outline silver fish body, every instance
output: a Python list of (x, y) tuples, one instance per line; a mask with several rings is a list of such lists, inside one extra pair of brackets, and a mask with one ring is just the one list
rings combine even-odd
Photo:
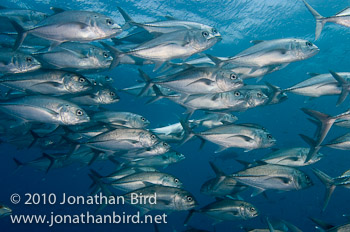
[(150, 123), (146, 118), (140, 115), (129, 112), (106, 111), (105, 111), (100, 111), (102, 112), (97, 112), (92, 115), (91, 118), (94, 121), (105, 123), (112, 126), (116, 126), (132, 128), (143, 128), (147, 127)]
[(33, 71), (38, 69), (41, 68), (41, 63), (31, 55), (23, 53), (19, 51), (12, 51), (11, 49), (1, 48), (0, 51), (0, 73), (3, 74), (8, 74), (23, 73)]

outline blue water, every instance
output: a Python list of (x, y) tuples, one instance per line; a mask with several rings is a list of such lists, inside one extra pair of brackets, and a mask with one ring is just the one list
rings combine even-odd
[[(172, 1), (152, 0), (122, 1), (100, 0), (57, 0), (53, 1), (45, 0), (11, 0), (0, 3), (8, 8), (28, 8), (50, 13), (49, 7), (53, 6), (67, 9), (96, 11), (110, 16), (120, 24), (124, 22), (116, 7), (121, 6), (138, 22), (146, 22), (163, 19), (162, 16), (167, 15), (180, 19), (199, 22), (216, 27), (223, 37), (222, 41), (206, 52), (216, 56), (232, 56), (251, 46), (250, 40), (263, 40), (295, 37), (314, 41), (315, 21), (301, 0), (196, 0), (190, 1), (176, 0)], [(0, 201), (11, 207), (16, 214), (48, 214), (52, 212), (59, 214), (77, 214), (88, 211), (92, 212), (96, 211), (96, 206), (25, 205), (21, 203), (17, 205), (10, 204), (10, 194), (17, 193), (22, 196), (26, 193), (55, 193), (59, 195), (64, 192), (70, 195), (88, 195), (91, 181), (88, 177), (89, 167), (74, 165), (60, 169), (53, 169), (47, 174), (29, 167), (25, 167), (16, 172), (13, 157), (26, 161), (39, 157), (42, 153), (39, 149), (17, 150), (13, 145), (1, 144), (0, 149)], [(291, 222), (304, 231), (316, 231), (314, 223), (307, 217), (316, 217), (336, 225), (347, 222), (342, 215), (350, 213), (349, 190), (341, 187), (336, 189), (325, 212), (321, 213), (325, 188), (313, 174), (309, 166), (301, 169), (310, 175), (315, 185), (305, 190), (279, 193), (267, 191), (268, 200), (261, 195), (250, 199), (250, 190), (241, 195), (247, 201), (255, 205), (260, 210), (260, 216), (248, 221), (225, 222), (215, 225), (216, 231), (240, 231), (241, 226), (249, 228), (267, 228), (262, 218), (266, 216), (285, 220)], [(290, 94), (288, 100), (280, 104), (256, 108), (236, 114), (240, 123), (246, 122), (259, 124), (267, 128), (276, 139), (278, 148), (306, 145), (297, 134), (305, 134), (312, 137), (315, 129), (300, 108), (310, 108), (333, 115), (343, 112), (349, 108), (349, 98), (341, 106), (336, 107), (337, 96), (323, 97), (308, 102), (306, 97)], [(350, 29), (334, 24), (326, 24), (319, 39), (315, 43), (320, 49), (319, 54), (307, 60), (290, 64), (284, 69), (265, 76), (262, 82), (267, 81), (282, 88), (286, 88), (308, 78), (307, 72), (326, 73), (330, 70), (341, 72), (349, 72), (350, 40)], [(192, 140), (182, 146), (174, 148), (186, 156), (185, 160), (163, 170), (178, 177), (184, 183), (185, 189), (192, 192), (202, 207), (211, 202), (213, 198), (203, 195), (199, 191), (201, 184), (215, 176), (208, 163), (217, 148), (214, 144), (207, 143), (202, 150), (198, 149), (200, 144), (198, 140)], [(150, 128), (176, 122), (184, 110), (173, 102), (165, 100), (149, 105), (145, 105), (146, 99), (134, 97), (120, 92), (121, 101), (107, 108), (141, 114), (151, 121)], [(0, 231), (12, 232), (16, 231), (63, 231), (67, 232), (84, 231), (154, 231), (153, 225), (149, 224), (60, 224), (50, 228), (45, 224), (13, 224), (8, 217), (0, 219)], [(312, 166), (334, 177), (349, 169), (350, 157), (348, 151), (323, 148), (322, 151), (327, 157)], [(136, 66), (122, 65), (106, 73), (114, 78), (114, 87), (123, 88), (136, 84), (139, 78)], [(349, 6), (350, 1), (326, 0), (310, 0), (308, 1), (321, 15), (330, 16)], [(166, 224), (159, 225), (160, 231), (185, 230), (182, 225), (187, 213), (182, 211), (169, 214)], [(214, 231), (213, 220), (203, 215), (195, 215), (189, 224), (194, 227)], [(253, 161), (270, 152), (267, 148), (246, 153), (239, 149), (233, 149), (241, 159)], [(218, 164), (228, 174), (244, 168), (233, 160)], [(135, 207), (119, 205), (107, 208), (100, 214), (105, 214), (115, 211), (137, 212)], [(93, 164), (92, 168), (104, 173), (112, 172), (113, 167), (110, 162)], [(333, 128), (326, 139), (328, 141), (345, 133), (345, 129)], [(153, 66), (144, 66), (143, 70), (152, 75)], [(255, 83), (254, 79), (247, 83)], [(160, 212), (150, 212), (155, 215)]]

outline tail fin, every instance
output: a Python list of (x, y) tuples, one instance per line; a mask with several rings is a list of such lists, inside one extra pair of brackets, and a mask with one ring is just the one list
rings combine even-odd
[(318, 225), (317, 227), (316, 225), (316, 228), (321, 230), (322, 231), (326, 231), (327, 229), (327, 231), (333, 228), (334, 228), (334, 226), (321, 220), (311, 217), (308, 218), (314, 222), (314, 223)]
[(183, 120), (180, 120), (181, 125), (183, 128), (185, 132), (184, 135), (183, 139), (180, 145), (182, 145), (188, 141), (193, 137), (197, 135), (192, 131), (192, 130), (188, 124), (188, 123)]
[(123, 52), (118, 49), (103, 42), (100, 42), (101, 45), (111, 52), (113, 59), (113, 60), (109, 68), (112, 69), (116, 67), (120, 62), (121, 58), (125, 55)]
[(304, 162), (305, 163), (306, 163), (313, 158), (316, 153), (320, 150), (321, 146), (317, 145), (316, 146), (316, 141), (315, 141), (307, 136), (302, 134), (299, 134), (299, 135), (310, 147), (309, 153), (308, 154)]
[(193, 209), (192, 208), (189, 212), (189, 213), (184, 222), (184, 226), (187, 226), (189, 221), (192, 217), (194, 212), (197, 212)]
[(125, 23), (122, 28), (124, 30), (126, 30), (132, 27), (133, 23), (134, 25), (135, 23), (132, 19), (122, 8), (118, 7), (117, 7), (119, 11), (123, 17), (125, 21)]
[(46, 170), (46, 175), (48, 172), (53, 166), (56, 162), (55, 156), (54, 158), (52, 155), (45, 153), (43, 153), (42, 156), (46, 158), (50, 161), (50, 163)]
[(90, 169), (90, 173), (91, 172), (89, 175), (93, 182), (90, 186), (90, 189), (94, 189), (93, 190), (91, 194), (92, 195), (94, 195), (101, 191), (101, 185), (103, 184), (101, 180), (104, 177), (95, 171), (96, 170)]
[(20, 169), (20, 168), (24, 166), (24, 163), (15, 158), (13, 158), (14, 161), (16, 165), (16, 169), (12, 172), (15, 173)]
[(318, 134), (316, 142), (316, 146), (318, 146), (322, 143), (326, 136), (329, 131), (337, 118), (336, 117), (332, 117), (326, 114), (313, 110), (305, 108), (302, 108), (302, 111), (305, 113), (318, 120), (321, 122), (321, 127)]
[(322, 30), (325, 23), (326, 22), (324, 17), (322, 16), (315, 10), (304, 0), (303, 1), (305, 5), (313, 16), (315, 18), (316, 22), (315, 39), (316, 40), (318, 39), (320, 35)]
[(13, 50), (16, 51), (22, 44), (28, 33), (19, 23), (12, 19), (9, 19), (12, 25), (17, 32), (18, 34)]
[(334, 78), (335, 79), (336, 79), (340, 86), (341, 86), (342, 90), (337, 102), (336, 106), (338, 106), (345, 100), (348, 95), (350, 90), (350, 86), (348, 82), (342, 77), (336, 73), (330, 70), (329, 72), (331, 73)]
[(153, 84), (151, 79), (143, 70), (139, 69), (138, 68), (139, 73), (143, 80), (144, 80), (145, 84), (144, 88), (140, 91), (139, 96), (143, 96), (154, 84)]
[(325, 186), (326, 187), (326, 191), (323, 208), (322, 207), (322, 212), (324, 212), (329, 202), (330, 198), (332, 194), (335, 189), (334, 181), (331, 177), (319, 170), (315, 168), (312, 169), (314, 173), (320, 180)]

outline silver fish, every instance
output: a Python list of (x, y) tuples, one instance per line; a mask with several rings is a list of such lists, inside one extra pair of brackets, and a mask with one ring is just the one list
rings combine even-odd
[(101, 111), (95, 113), (91, 115), (91, 119), (94, 121), (105, 123), (112, 126), (116, 126), (132, 128), (143, 128), (147, 127), (150, 123), (146, 118), (140, 115), (129, 112), (106, 111)]
[(218, 33), (216, 29), (210, 26), (203, 24), (195, 22), (179, 20), (177, 20), (171, 17), (167, 16), (166, 15), (167, 20), (163, 21), (159, 21), (144, 23), (138, 23), (133, 20), (132, 19), (122, 8), (118, 7), (118, 9), (124, 18), (126, 25), (122, 26), (124, 27), (136, 26), (140, 27), (146, 30), (150, 33), (159, 33), (163, 34), (186, 29), (198, 29), (210, 31), (214, 34)]
[(9, 100), (0, 102), (0, 110), (9, 114), (13, 116), (18, 117), (26, 121), (42, 122), (45, 123), (63, 125), (72, 125), (87, 122), (91, 120), (84, 110), (75, 104), (61, 99), (42, 95), (38, 95), (36, 96), (28, 96)]
[(90, 147), (100, 150), (105, 151), (113, 151), (128, 150), (144, 148), (150, 147), (155, 144), (160, 142), (157, 136), (145, 130), (140, 129), (120, 128), (122, 129), (117, 129), (103, 133), (92, 138), (88, 140), (85, 144)]
[(83, 72), (100, 71), (105, 70), (109, 68), (111, 64), (113, 59), (108, 50), (103, 49), (99, 47), (89, 44), (84, 44), (71, 42), (67, 42), (60, 45), (50, 50), (46, 49), (40, 50), (32, 55), (39, 60), (45, 68), (50, 68), (76, 72)]
[(345, 8), (335, 15), (330, 17), (324, 17), (321, 15), (314, 9), (304, 0), (303, 1), (305, 5), (308, 9), (315, 19), (316, 21), (315, 39), (316, 41), (319, 37), (322, 31), (323, 27), (325, 23), (330, 22), (338, 24), (346, 27), (350, 27), (350, 11), (349, 7)]
[(186, 226), (189, 220), (194, 212), (201, 213), (205, 214), (215, 219), (217, 224), (224, 221), (246, 220), (251, 219), (259, 215), (257, 208), (250, 203), (242, 201), (236, 200), (227, 199), (223, 199), (209, 204), (206, 206), (198, 210), (192, 210), (186, 219), (184, 224)]
[(118, 152), (114, 155), (118, 155), (121, 158), (125, 159), (130, 160), (138, 158), (149, 158), (154, 156), (158, 156), (163, 154), (169, 151), (170, 150), (170, 146), (165, 142), (160, 142), (150, 147), (132, 150), (130, 150), (124, 153), (120, 153)]
[(268, 154), (264, 156), (261, 160), (265, 163), (290, 166), (295, 167), (309, 165), (318, 162), (324, 155), (320, 153), (319, 152), (308, 161), (306, 163), (305, 161), (310, 151), (310, 148), (298, 147), (295, 147), (291, 148), (284, 148)]
[(12, 75), (7, 75), (3, 76), (0, 80), (0, 84), (10, 88), (25, 92), (34, 93), (44, 94), (49, 95), (55, 95), (74, 94), (84, 92), (92, 89), (91, 83), (84, 77), (78, 74), (61, 71), (49, 70), (44, 71), (39, 69), (38, 71), (27, 73)]
[(214, 143), (220, 146), (216, 153), (233, 147), (245, 149), (246, 152), (255, 149), (262, 148), (266, 148), (270, 147), (274, 145), (276, 141), (270, 133), (264, 128), (258, 125), (254, 124), (230, 124), (209, 129), (203, 132), (195, 133), (195, 135), (203, 139)]
[(326, 232), (346, 232), (350, 230), (350, 223), (347, 223), (340, 225), (335, 226), (320, 220), (312, 217), (310, 217), (311, 220), (318, 225), (317, 228), (321, 228), (318, 230)]
[(317, 54), (319, 50), (317, 46), (306, 40), (292, 38), (290, 39), (280, 39), (261, 41), (252, 41), (255, 45), (245, 50), (233, 57), (231, 57), (227, 60), (224, 60), (222, 65), (226, 63), (232, 63), (245, 66), (251, 66), (262, 67), (266, 66), (286, 64), (297, 61), (304, 60), (313, 56)]
[(212, 32), (205, 30), (196, 29), (194, 30), (184, 30), (167, 33), (155, 38), (140, 45), (135, 48), (130, 50), (126, 52), (122, 52), (115, 48), (108, 47), (114, 55), (113, 67), (119, 64), (121, 58), (126, 55), (130, 55), (144, 59), (153, 61), (155, 64), (155, 69), (157, 69), (165, 62), (170, 60), (179, 58), (184, 59), (192, 55), (208, 49), (218, 42), (221, 38), (220, 34), (218, 33), (213, 34)]
[(133, 191), (124, 195), (123, 196), (126, 202), (131, 203), (131, 197), (133, 196), (154, 197), (157, 199), (156, 204), (151, 204), (149, 201), (144, 204), (132, 204), (137, 207), (141, 210), (141, 214), (146, 213), (151, 210), (158, 210), (170, 212), (171, 211), (180, 211), (189, 210), (193, 208), (198, 205), (193, 195), (189, 192), (185, 190), (178, 188), (162, 186), (155, 185), (153, 186), (147, 187)]
[(243, 86), (243, 81), (237, 74), (230, 71), (218, 68), (200, 67), (201, 68), (192, 67), (179, 72), (172, 75), (165, 76), (161, 76), (151, 80), (149, 76), (141, 70), (139, 70), (141, 76), (146, 83), (146, 85), (143, 91), (144, 92), (153, 85), (156, 84), (165, 88), (168, 88), (174, 91), (187, 94), (198, 94), (215, 93), (231, 91), (239, 88)]
[(40, 68), (41, 68), (41, 63), (31, 55), (23, 53), (19, 51), (12, 51), (12, 49), (1, 48), (0, 51), (0, 73), (3, 74), (8, 74), (23, 73), (36, 70)]
[(304, 189), (313, 185), (312, 181), (308, 175), (301, 171), (295, 168), (284, 166), (272, 164), (265, 164), (246, 169), (230, 175), (238, 181), (249, 186), (254, 188), (253, 196), (261, 193), (269, 189), (284, 191), (299, 190)]
[(53, 15), (52, 15), (43, 20), (32, 28), (26, 30), (19, 24), (15, 21), (12, 22), (19, 35), (15, 45), (15, 49), (19, 48), (27, 35), (28, 33), (54, 42), (56, 46), (61, 43), (69, 41), (89, 42), (91, 41), (110, 38), (122, 32), (122, 28), (111, 19), (111, 18), (99, 13), (86, 11), (64, 11)]
[(335, 139), (324, 145), (322, 146), (330, 147), (335, 149), (346, 150), (350, 150), (350, 133), (345, 134)]
[(120, 98), (117, 93), (117, 91), (114, 87), (110, 86), (103, 86), (105, 87), (98, 86), (94, 86), (92, 90), (88, 92), (79, 94), (80, 95), (73, 95), (68, 97), (66, 96), (69, 100), (80, 105), (93, 105), (110, 104), (118, 102)]
[(134, 159), (126, 163), (125, 162), (125, 166), (138, 167), (150, 166), (153, 167), (157, 166), (161, 166), (164, 168), (171, 164), (176, 163), (181, 161), (186, 158), (185, 157), (184, 155), (175, 151), (170, 150), (164, 154), (156, 156), (141, 158)]
[[(0, 17), (2, 17), (10, 19), (15, 21), (19, 24), (24, 28), (27, 29), (31, 28), (35, 25), (43, 20), (49, 16), (47, 13), (45, 13), (33, 10), (25, 9), (19, 9), (4, 8), (0, 9)], [(5, 21), (3, 22), (8, 24), (6, 25), (11, 25), (10, 21)]]
[(131, 191), (153, 185), (167, 186), (170, 187), (181, 188), (183, 185), (181, 181), (177, 178), (169, 174), (158, 172), (139, 172), (141, 173), (136, 173), (111, 182), (110, 184), (113, 188), (118, 189), (124, 191)]

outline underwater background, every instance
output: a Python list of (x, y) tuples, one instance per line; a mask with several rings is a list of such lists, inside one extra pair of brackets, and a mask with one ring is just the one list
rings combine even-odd
[[(330, 23), (325, 26), (319, 39), (315, 42), (315, 21), (301, 0), (195, 0), (189, 1), (176, 0), (170, 1), (154, 0), (120, 1), (98, 0), (30, 0), (1, 1), (6, 8), (27, 8), (49, 13), (52, 6), (65, 9), (93, 11), (107, 15), (114, 19), (120, 26), (125, 22), (116, 7), (121, 7), (137, 22), (148, 22), (163, 19), (163, 16), (169, 15), (177, 19), (199, 22), (216, 27), (224, 39), (203, 53), (224, 57), (232, 56), (251, 46), (250, 40), (267, 40), (285, 38), (299, 38), (314, 42), (320, 50), (318, 54), (306, 60), (292, 63), (285, 68), (265, 76), (259, 84), (265, 81), (284, 89), (294, 85), (308, 78), (307, 72), (326, 73), (330, 70), (337, 72), (348, 72), (350, 68), (350, 28)], [(14, 145), (0, 144), (0, 201), (11, 208), (15, 214), (48, 214), (52, 211), (58, 214), (69, 214), (96, 211), (96, 206), (72, 205), (14, 205), (9, 201), (11, 194), (40, 193), (50, 193), (74, 195), (88, 195), (91, 180), (88, 176), (90, 167), (104, 174), (113, 171), (114, 166), (108, 162), (97, 162), (88, 167), (82, 167), (78, 164), (58, 169), (53, 169), (46, 173), (26, 166), (16, 171), (14, 156), (22, 161), (29, 161), (41, 156), (42, 152), (37, 148), (18, 150)], [(291, 222), (303, 231), (316, 231), (315, 225), (308, 217), (319, 218), (336, 225), (345, 223), (347, 219), (341, 215), (350, 213), (349, 190), (345, 188), (337, 188), (334, 193), (325, 212), (321, 213), (325, 188), (312, 172), (309, 166), (299, 168), (311, 176), (315, 186), (299, 191), (283, 192), (267, 191), (267, 200), (262, 194), (251, 198), (249, 190), (241, 194), (244, 199), (257, 207), (260, 213), (258, 217), (245, 221), (223, 222), (213, 226), (213, 220), (204, 215), (195, 215), (190, 222), (190, 226), (201, 229), (220, 231), (241, 231), (241, 227), (250, 228), (266, 228), (264, 216), (281, 219)], [(234, 113), (238, 118), (238, 123), (255, 123), (266, 127), (276, 139), (276, 148), (299, 146), (307, 146), (298, 134), (305, 134), (312, 137), (316, 127), (307, 120), (307, 116), (299, 108), (309, 108), (333, 115), (341, 113), (350, 108), (348, 99), (336, 108), (337, 96), (325, 96), (312, 100), (300, 95), (288, 94), (288, 99), (280, 104), (259, 107), (242, 112)], [(207, 180), (216, 176), (207, 162), (215, 159), (217, 146), (211, 143), (206, 143), (203, 149), (199, 150), (200, 143), (198, 139), (194, 139), (181, 146), (173, 146), (176, 150), (184, 154), (186, 159), (163, 170), (181, 179), (184, 184), (184, 188), (193, 194), (202, 207), (215, 199), (200, 193), (200, 187)], [(145, 116), (151, 123), (148, 128), (154, 128), (178, 122), (184, 111), (182, 107), (166, 99), (147, 105), (147, 99), (119, 92), (120, 101), (104, 108), (136, 113)], [(50, 228), (45, 224), (12, 224), (8, 216), (0, 220), (0, 231), (12, 232), (16, 231), (66, 231), (154, 231), (153, 224), (57, 224)], [(321, 148), (325, 157), (311, 166), (321, 170), (334, 178), (349, 169), (350, 157), (349, 151)], [(121, 65), (105, 73), (114, 79), (113, 85), (119, 89), (137, 84), (139, 79), (138, 66), (128, 65)], [(326, 0), (311, 0), (307, 2), (323, 16), (331, 16), (350, 5), (350, 1)], [(166, 224), (159, 224), (159, 231), (182, 231), (187, 211), (169, 213)], [(262, 149), (245, 152), (241, 149), (231, 149), (227, 152), (235, 153), (235, 158), (251, 161), (261, 158), (272, 150)], [(224, 160), (216, 159), (216, 163), (225, 173), (232, 173), (244, 168), (233, 159)], [(100, 214), (106, 214), (112, 211), (136, 212), (137, 208), (126, 205), (107, 206)], [(328, 141), (348, 131), (343, 128), (333, 127), (326, 139)], [(153, 64), (141, 68), (152, 76)], [(246, 83), (255, 84), (256, 79), (249, 79)]]

